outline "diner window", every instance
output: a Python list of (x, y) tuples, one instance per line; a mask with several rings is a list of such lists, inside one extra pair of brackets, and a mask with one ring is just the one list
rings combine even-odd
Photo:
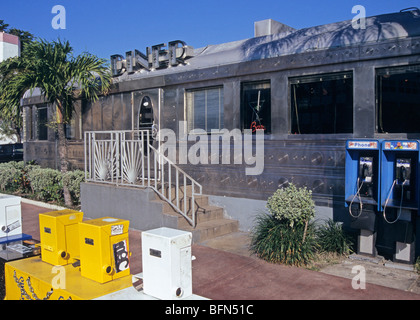
[(47, 106), (43, 106), (41, 107), (37, 107), (36, 112), (36, 120), (37, 136), (37, 140), (48, 140), (48, 110)]
[(420, 65), (411, 65), (413, 66), (396, 67), (390, 68), (378, 69), (376, 75), (377, 99), (377, 129), (378, 133), (419, 133), (420, 129), (419, 125), (420, 121)]
[(82, 135), (81, 130), (81, 113), (82, 107), (78, 104), (74, 106), (74, 110), (72, 112), (72, 116), (70, 120), (66, 123), (65, 124), (65, 134), (67, 139), (74, 140), (81, 139)]
[(262, 129), (266, 133), (271, 133), (271, 90), (270, 81), (262, 81), (260, 82), (255, 82), (243, 83), (241, 87), (241, 105), (242, 129), (250, 129), (254, 132), (258, 129)]
[(353, 133), (353, 85), (352, 72), (343, 72), (345, 73), (327, 74), (294, 78), (290, 79), (291, 115), (291, 134), (326, 134), (349, 133)]
[(224, 106), (223, 99), (223, 87), (213, 87), (209, 88), (194, 90), (190, 90), (186, 91), (186, 112), (188, 131), (195, 129), (202, 129), (210, 133), (213, 128), (218, 130), (223, 129)]
[(76, 124), (76, 119), (72, 118), (69, 122), (65, 124), (65, 134), (67, 139), (76, 139), (76, 128), (75, 130)]

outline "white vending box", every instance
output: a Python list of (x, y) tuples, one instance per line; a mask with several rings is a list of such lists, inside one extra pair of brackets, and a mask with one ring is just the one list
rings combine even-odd
[(15, 236), (18, 236), (22, 234), (21, 204), (21, 197), (9, 195), (0, 195), (0, 239), (5, 240), (3, 239), (12, 238)]
[(143, 289), (145, 294), (164, 300), (173, 300), (182, 299), (192, 295), (192, 268), (191, 255), (192, 233), (180, 230), (164, 227), (142, 232), (142, 254), (143, 276)]

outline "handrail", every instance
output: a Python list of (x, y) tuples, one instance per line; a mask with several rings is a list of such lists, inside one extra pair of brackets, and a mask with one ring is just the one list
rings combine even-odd
[[(162, 187), (160, 192), (155, 179), (155, 185), (151, 187), (174, 208), (179, 213), (185, 217), (194, 228), (196, 225), (195, 196), (202, 195), (202, 186), (183, 170), (180, 168), (168, 158), (152, 146), (149, 144), (149, 149), (153, 151), (157, 156), (160, 167), (160, 171), (162, 175)], [(165, 164), (168, 164), (168, 173), (167, 177), (168, 191), (165, 196), (164, 182), (165, 180)], [(183, 176), (183, 183), (182, 183), (184, 195), (183, 196), (183, 204), (180, 200), (179, 192), (181, 187), (179, 181), (180, 175)], [(188, 197), (187, 192), (188, 186), (191, 186), (190, 202), (191, 218), (188, 215), (188, 207), (187, 203)], [(175, 194), (173, 200), (172, 189), (173, 182), (172, 173), (172, 167), (175, 171), (174, 175), (175, 177)], [(195, 187), (197, 186), (199, 191), (195, 193)], [(192, 184), (188, 184), (188, 179), (189, 181)], [(156, 157), (154, 157), (154, 158), (156, 162)]]
[[(196, 227), (195, 196), (202, 194), (202, 186), (172, 161), (152, 145), (152, 141), (149, 130), (123, 130), (119, 131), (85, 131), (84, 151), (85, 157), (85, 180), (89, 182), (104, 183), (136, 187), (150, 187), (177, 212), (183, 216), (192, 226)], [(187, 201), (191, 202), (189, 207)]]

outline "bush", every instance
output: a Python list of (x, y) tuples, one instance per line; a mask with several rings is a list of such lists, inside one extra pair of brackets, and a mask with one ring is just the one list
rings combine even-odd
[[(291, 229), (289, 222), (281, 221), (268, 213), (263, 213), (257, 216), (256, 224), (251, 233), (251, 250), (259, 257), (269, 262), (277, 263), (281, 263), (289, 265), (302, 266), (309, 264), (316, 255), (317, 249), (314, 224), (309, 223), (307, 227), (306, 233), (304, 233), (305, 225), (300, 224)], [(305, 240), (303, 235), (306, 235)]]
[(277, 219), (283, 221), (287, 221), (293, 229), (295, 224), (299, 224), (306, 223), (315, 216), (315, 205), (312, 199), (312, 191), (306, 189), (306, 187), (297, 189), (294, 184), (290, 184), (287, 188), (278, 189), (272, 196), (268, 198), (267, 207), (270, 213)]
[(33, 161), (27, 162), (26, 166), (23, 161), (17, 162), (13, 162), (0, 163), (0, 191), (4, 192), (15, 193), (22, 195), (33, 193), (35, 199), (43, 201), (55, 201), (61, 203), (63, 202), (63, 185), (67, 186), (71, 194), (72, 198), (73, 204), (80, 205), (80, 183), (84, 181), (84, 171), (78, 170), (70, 171), (64, 174), (57, 170), (46, 168), (42, 168)]
[(32, 190), (35, 194), (38, 200), (47, 201), (53, 201), (62, 202), (63, 198), (62, 183), (62, 177), (60, 171), (52, 169), (44, 168), (34, 168), (28, 172), (28, 178), (29, 178)]
[(291, 184), (286, 188), (279, 189), (267, 200), (267, 208), (270, 214), (264, 213), (257, 216), (256, 225), (251, 233), (251, 250), (255, 252), (259, 257), (270, 262), (277, 262), (299, 266), (308, 264), (312, 260), (315, 255), (317, 246), (314, 227), (310, 220), (315, 216), (315, 205), (312, 199), (312, 192), (304, 188), (297, 189), (295, 185)]
[(341, 224), (330, 219), (329, 219), (326, 224), (321, 225), (316, 232), (319, 245), (321, 251), (328, 252), (332, 252), (337, 253), (343, 255), (349, 255), (354, 251), (352, 250), (353, 242), (349, 234), (344, 231)]
[(3, 191), (9, 191), (14, 192), (17, 188), (17, 181), (19, 180), (20, 174), (20, 170), (16, 169), (13, 163), (7, 162), (9, 163), (1, 163), (0, 166), (0, 190)]
[(69, 190), (72, 197), (72, 199), (73, 203), (77, 205), (80, 204), (80, 185), (85, 179), (85, 175), (84, 171), (78, 170), (74, 170), (76, 171), (70, 171), (64, 174), (62, 178), (63, 185), (66, 186)]

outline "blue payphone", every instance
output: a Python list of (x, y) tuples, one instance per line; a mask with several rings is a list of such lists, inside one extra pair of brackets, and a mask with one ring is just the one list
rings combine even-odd
[[(418, 194), (419, 186), (419, 179), (417, 179), (417, 175), (419, 163), (419, 142), (416, 140), (386, 140), (382, 142), (382, 151), (381, 160), (382, 164), (381, 173), (381, 205), (385, 221), (389, 223), (397, 222), (403, 210), (418, 211), (419, 198)], [(389, 209), (395, 209), (398, 215), (392, 219), (386, 214)]]
[(418, 178), (419, 170), (419, 141), (415, 140), (383, 140), (381, 148), (381, 176), (380, 199), (381, 209), (383, 218), (378, 220), (378, 239), (377, 248), (382, 247), (384, 251), (391, 252), (394, 260), (404, 262), (413, 263), (414, 259), (415, 237), (415, 229), (416, 217), (419, 211), (419, 193), (420, 179)]
[(364, 205), (370, 205), (379, 211), (380, 207), (379, 197), (380, 195), (380, 163), (381, 159), (380, 154), (381, 140), (368, 140), (360, 139), (358, 140), (349, 140), (346, 142), (345, 187), (345, 203), (349, 210), (350, 215), (355, 218), (361, 215)]
[(376, 256), (376, 216), (381, 207), (380, 202), (380, 195), (381, 141), (373, 139), (353, 139), (346, 142), (345, 184), (345, 204), (348, 209), (350, 217), (350, 226), (355, 229), (359, 230), (357, 253)]

